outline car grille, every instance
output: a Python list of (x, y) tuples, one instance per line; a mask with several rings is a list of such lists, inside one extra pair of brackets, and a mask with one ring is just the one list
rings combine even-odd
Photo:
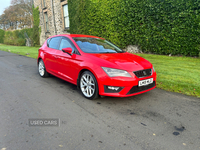
[(152, 69), (145, 69), (147, 70), (142, 70), (133, 72), (138, 78), (151, 76), (152, 74)]
[(133, 86), (131, 89), (127, 94), (127, 95), (136, 93), (144, 91), (154, 87), (156, 85), (155, 80), (153, 83), (148, 85), (139, 87), (137, 86)]

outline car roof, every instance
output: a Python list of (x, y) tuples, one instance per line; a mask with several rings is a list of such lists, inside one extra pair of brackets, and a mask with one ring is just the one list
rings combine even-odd
[(90, 38), (94, 38), (105, 39), (100, 37), (90, 35), (76, 34), (60, 34), (58, 35), (52, 36), (49, 38), (60, 36), (64, 36), (73, 38), (84, 37)]

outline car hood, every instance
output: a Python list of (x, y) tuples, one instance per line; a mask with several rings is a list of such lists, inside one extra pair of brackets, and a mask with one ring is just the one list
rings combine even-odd
[(152, 64), (150, 62), (143, 58), (139, 56), (126, 52), (122, 53), (116, 53), (98, 54), (90, 54), (93, 55), (94, 59), (98, 60), (98, 61), (102, 67), (109, 67), (113, 68), (126, 70), (129, 71), (134, 71), (146, 69), (152, 68)]

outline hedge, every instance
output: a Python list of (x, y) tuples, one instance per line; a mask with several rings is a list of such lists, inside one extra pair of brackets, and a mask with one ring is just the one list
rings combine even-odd
[(32, 8), (33, 12), (33, 32), (31, 36), (33, 42), (33, 46), (37, 46), (40, 45), (40, 31), (41, 33), (40, 29), (41, 30), (39, 26), (40, 18), (39, 20), (39, 15), (40, 11), (39, 13), (39, 7), (36, 7), (35, 9), (34, 5)]
[(5, 31), (1, 29), (0, 30), (0, 43), (4, 43), (4, 39)]
[(25, 46), (26, 42), (24, 33), (26, 32), (29, 37), (31, 37), (33, 30), (32, 28), (28, 28), (26, 29), (11, 31), (5, 31), (4, 42), (4, 44), (11, 45), (21, 46)]
[[(38, 46), (39, 44), (40, 34), (41, 30), (39, 26), (39, 9), (37, 6), (35, 9), (34, 5), (32, 8), (33, 12), (33, 28), (28, 28), (20, 30), (8, 31), (0, 30), (0, 43), (3, 41), (2, 43), (9, 45), (24, 46), (26, 45), (26, 40), (25, 33), (26, 33), (31, 41), (32, 46)], [(5, 35), (2, 34), (5, 33)], [(2, 40), (1, 39), (2, 36)]]
[(171, 0), (68, 0), (70, 24), (70, 33), (88, 34), (103, 37), (111, 41), (122, 48), (126, 47), (128, 45), (139, 45), (143, 52), (159, 54), (166, 54), (190, 56), (198, 56), (200, 48), (200, 0), (175, 0), (177, 1)]

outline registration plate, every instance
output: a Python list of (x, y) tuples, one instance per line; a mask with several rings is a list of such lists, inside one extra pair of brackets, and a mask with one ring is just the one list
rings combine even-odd
[(139, 81), (138, 87), (139, 86), (145, 86), (150, 84), (153, 83), (153, 78), (151, 78), (149, 79), (143, 80)]

